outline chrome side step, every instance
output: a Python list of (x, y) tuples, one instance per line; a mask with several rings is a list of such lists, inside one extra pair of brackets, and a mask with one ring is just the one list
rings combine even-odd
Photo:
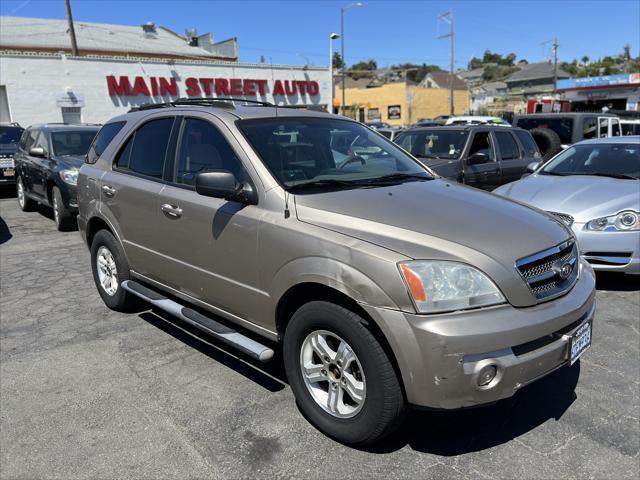
[(121, 287), (127, 291), (139, 297), (160, 309), (175, 316), (200, 329), (212, 335), (216, 338), (242, 351), (253, 358), (265, 362), (270, 360), (275, 355), (273, 350), (255, 341), (220, 323), (176, 302), (149, 288), (137, 282), (130, 280), (122, 282)]

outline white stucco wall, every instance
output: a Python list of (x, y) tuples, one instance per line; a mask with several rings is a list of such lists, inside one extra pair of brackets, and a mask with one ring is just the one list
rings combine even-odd
[[(228, 78), (267, 80), (266, 95), (247, 96), (248, 99), (263, 100), (279, 104), (300, 105), (330, 105), (330, 78), (328, 69), (315, 67), (227, 64), (207, 64), (178, 62), (174, 63), (113, 59), (69, 58), (63, 55), (48, 56), (0, 54), (0, 85), (5, 87), (12, 120), (26, 126), (35, 123), (62, 121), (61, 102), (70, 93), (82, 102), (82, 122), (103, 123), (112, 117), (128, 111), (132, 106), (152, 102), (160, 102), (173, 97), (121, 96), (109, 96), (106, 77), (112, 75), (116, 77), (128, 76), (133, 86), (134, 77), (141, 76), (147, 80), (151, 77), (177, 78), (178, 96), (186, 97), (185, 79), (190, 77), (203, 78)], [(271, 92), (276, 80), (319, 82), (319, 94), (315, 96), (305, 95), (277, 96), (275, 100)]]

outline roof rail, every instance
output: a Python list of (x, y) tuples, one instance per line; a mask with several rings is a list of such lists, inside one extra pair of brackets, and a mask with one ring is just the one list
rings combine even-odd
[(223, 108), (234, 108), (235, 102), (242, 103), (256, 104), (262, 106), (275, 107), (277, 106), (269, 102), (260, 101), (241, 98), (225, 97), (201, 97), (199, 98), (181, 98), (172, 101), (159, 103), (149, 103), (134, 107), (131, 108), (129, 112), (162, 108), (174, 107), (184, 105), (190, 105), (213, 106)]

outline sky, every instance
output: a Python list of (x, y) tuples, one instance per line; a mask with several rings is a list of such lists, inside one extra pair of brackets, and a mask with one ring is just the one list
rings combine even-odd
[[(640, 0), (508, 1), (455, 0), (445, 1), (388, 1), (362, 0), (364, 6), (348, 9), (345, 14), (345, 55), (348, 65), (373, 58), (380, 67), (404, 62), (436, 64), (449, 69), (449, 39), (436, 38), (449, 32), (449, 25), (436, 17), (449, 9), (453, 10), (455, 31), (455, 68), (464, 68), (472, 56), (481, 56), (486, 49), (503, 54), (513, 52), (530, 62), (549, 60), (551, 53), (550, 40), (558, 38), (560, 60), (572, 60), (587, 55), (592, 59), (621, 53), (624, 45), (630, 44), (633, 57), (640, 56)], [(336, 1), (242, 1), (207, 1), (119, 0), (115, 1), (71, 0), (74, 21), (139, 25), (151, 21), (182, 34), (188, 29), (196, 28), (199, 34), (213, 32), (215, 42), (237, 36), (241, 62), (258, 62), (262, 55), (270, 63), (327, 65), (329, 56), (329, 36), (331, 32), (340, 32), (340, 8), (352, 4), (352, 0)], [(0, 0), (0, 15), (65, 19), (64, 0)], [(340, 40), (334, 42), (334, 50), (340, 50)]]

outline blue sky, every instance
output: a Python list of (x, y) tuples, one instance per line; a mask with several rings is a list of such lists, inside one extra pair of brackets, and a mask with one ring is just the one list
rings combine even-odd
[[(350, 9), (345, 16), (346, 57), (349, 64), (371, 58), (377, 59), (379, 66), (400, 62), (433, 63), (449, 68), (449, 41), (435, 39), (448, 31), (448, 25), (436, 19), (439, 13), (453, 8), (456, 30), (456, 68), (465, 66), (473, 55), (481, 56), (485, 49), (505, 53), (513, 52), (531, 62), (548, 59), (550, 47), (540, 43), (558, 36), (560, 60), (569, 60), (587, 55), (591, 58), (620, 53), (625, 42), (631, 44), (633, 57), (640, 55), (640, 0), (510, 1), (363, 1), (364, 7)], [(194, 1), (130, 0), (108, 1), (72, 0), (74, 20), (136, 25), (151, 21), (182, 33), (188, 28), (196, 28), (200, 34), (212, 31), (216, 40), (238, 36), (240, 61), (256, 62), (263, 54), (267, 62), (279, 63), (327, 65), (328, 59), (328, 34), (340, 30), (340, 7), (349, 4), (351, 0), (339, 1)], [(48, 18), (65, 18), (64, 0), (1, 0), (0, 14)], [(338, 50), (341, 43), (337, 40), (334, 45)]]

